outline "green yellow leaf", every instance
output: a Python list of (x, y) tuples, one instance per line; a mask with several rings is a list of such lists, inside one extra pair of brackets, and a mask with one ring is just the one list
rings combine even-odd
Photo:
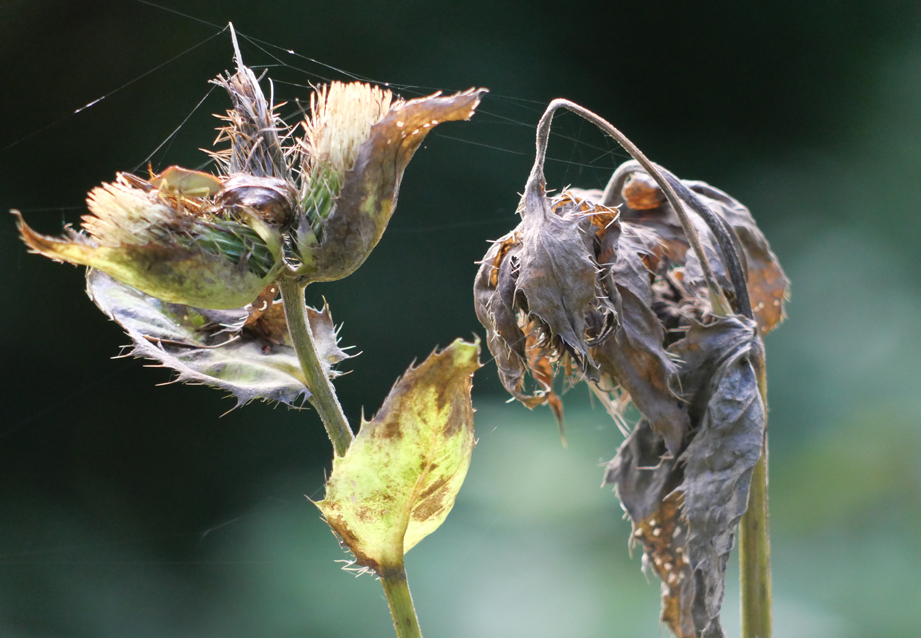
[(411, 367), (394, 386), (377, 415), (370, 421), (363, 421), (358, 435), (344, 457), (335, 457), (332, 475), (327, 483), (325, 500), (316, 503), (331, 527), (353, 553), (358, 564), (375, 570), (402, 565), (404, 553), (440, 526), (450, 511), (467, 472), (474, 443), (473, 412), (470, 395), (472, 375), (479, 367), (479, 344), (457, 340), (442, 351), (433, 353), (419, 367)]

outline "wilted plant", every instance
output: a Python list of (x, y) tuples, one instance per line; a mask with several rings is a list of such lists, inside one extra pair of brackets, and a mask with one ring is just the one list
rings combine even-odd
[(133, 355), (151, 358), (178, 373), (178, 380), (219, 387), (232, 393), (241, 405), (258, 398), (294, 406), (305, 397), (318, 411), (334, 446), (333, 470), (318, 507), (361, 569), (374, 571), (382, 581), (399, 637), (421, 635), (407, 584), (403, 555), (444, 521), (467, 472), (474, 441), (470, 395), (472, 374), (478, 367), (479, 344), (457, 341), (409, 370), (398, 380), (374, 419), (362, 422), (356, 438), (343, 414), (331, 382), (339, 374), (334, 367), (346, 358), (327, 306), (321, 312), (305, 306), (304, 289), (308, 283), (341, 279), (360, 267), (380, 239), (393, 213), (403, 171), (428, 132), (441, 122), (470, 119), (484, 90), (403, 101), (385, 90), (358, 83), (321, 86), (311, 98), (311, 112), (297, 127), (286, 126), (266, 99), (253, 72), (243, 64), (235, 38), (237, 73), (214, 80), (229, 93), (232, 104), (216, 142), (230, 146), (212, 154), (221, 172), (217, 175), (176, 167), (145, 178), (126, 173), (91, 191), (81, 233), (68, 228), (63, 238), (35, 233), (15, 210), (23, 240), (35, 252), (60, 261), (87, 266), (88, 295), (133, 338)]
[[(506, 389), (525, 406), (550, 405), (562, 427), (562, 402), (553, 385), (557, 375), (570, 385), (584, 380), (621, 426), (623, 407), (631, 399), (642, 417), (605, 471), (605, 483), (613, 485), (634, 527), (631, 542), (643, 543), (644, 563), (662, 579), (662, 619), (677, 637), (723, 637), (720, 619), (726, 564), (740, 520), (743, 637), (768, 637), (771, 630), (766, 484), (766, 386), (762, 336), (781, 321), (789, 283), (748, 210), (726, 194), (701, 182), (684, 182), (652, 163), (614, 127), (590, 111), (562, 99), (551, 102), (538, 126), (536, 159), (518, 209), (522, 220), (515, 230), (496, 241), (483, 259), (474, 286), (477, 315), (487, 330), (487, 341)], [(552, 116), (558, 108), (568, 108), (611, 134), (636, 159), (618, 168), (604, 191), (566, 190), (553, 198), (547, 193), (543, 170)]]
[[(402, 172), (429, 130), (442, 122), (470, 119), (484, 90), (401, 101), (388, 91), (358, 83), (321, 86), (311, 98), (309, 115), (297, 127), (284, 124), (236, 49), (237, 73), (214, 80), (232, 99), (217, 141), (229, 147), (213, 153), (219, 175), (175, 167), (144, 177), (124, 173), (90, 193), (82, 233), (68, 229), (63, 239), (35, 233), (17, 214), (22, 238), (35, 253), (87, 267), (88, 295), (133, 338), (133, 355), (151, 358), (177, 372), (178, 379), (231, 391), (241, 405), (258, 398), (293, 405), (306, 398), (319, 412), (336, 452), (324, 499), (316, 504), (359, 568), (381, 578), (399, 637), (421, 636), (407, 583), (403, 555), (444, 521), (466, 475), (474, 442), (470, 390), (480, 345), (459, 340), (409, 370), (395, 384), (379, 412), (353, 435), (331, 383), (345, 358), (328, 308), (306, 308), (303, 289), (310, 283), (341, 279), (358, 269), (381, 238), (395, 207)], [(768, 562), (766, 480), (766, 388), (762, 336), (780, 322), (789, 283), (746, 207), (702, 182), (684, 182), (649, 161), (606, 121), (568, 101), (555, 100), (538, 125), (537, 157), (520, 204), (520, 226), (491, 246), (474, 283), (476, 308), (504, 386), (527, 407), (548, 404), (563, 428), (563, 408), (554, 377), (570, 384), (585, 381), (619, 424), (628, 398), (643, 416), (607, 468), (605, 482), (614, 486), (644, 548), (644, 563), (662, 578), (663, 619), (676, 636), (723, 636), (719, 618), (727, 559), (741, 518), (743, 636), (770, 636), (770, 580)], [(638, 160), (621, 165), (604, 191), (569, 190), (548, 196), (543, 171), (552, 114), (561, 106), (573, 110), (613, 135)]]

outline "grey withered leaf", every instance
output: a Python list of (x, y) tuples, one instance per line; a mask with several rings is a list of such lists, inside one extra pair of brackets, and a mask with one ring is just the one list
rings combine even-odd
[(676, 365), (669, 358), (663, 346), (664, 332), (654, 313), (626, 288), (620, 288), (623, 312), (620, 327), (612, 338), (592, 351), (602, 371), (610, 375), (630, 396), (633, 402), (655, 430), (664, 436), (669, 450), (673, 454), (677, 454), (689, 425), (687, 411), (673, 388), (677, 386), (678, 379)]
[(543, 402), (543, 393), (530, 395), (524, 390), (527, 356), (525, 350), (526, 341), (524, 333), (518, 324), (517, 313), (514, 300), (514, 290), (517, 277), (517, 255), (521, 248), (517, 238), (517, 232), (512, 232), (494, 242), (481, 262), (474, 286), (475, 311), (479, 320), (487, 332), (487, 344), (495, 359), (503, 385), (510, 393), (525, 404), (539, 405)]
[(595, 298), (599, 269), (591, 250), (593, 232), (590, 218), (574, 207), (566, 206), (553, 209), (547, 197), (542, 194), (526, 193), (522, 200), (520, 211), (523, 220), (519, 226), (522, 246), (516, 289), (524, 296), (529, 314), (547, 326), (551, 339), (559, 338), (581, 362), (592, 364), (585, 336), (587, 326), (585, 314)]
[(634, 403), (655, 431), (663, 435), (671, 454), (677, 455), (683, 438), (689, 426), (687, 410), (675, 391), (678, 386), (677, 366), (669, 357), (665, 349), (665, 332), (653, 309), (652, 274), (643, 260), (644, 255), (657, 270), (658, 262), (642, 232), (623, 222), (619, 229), (612, 224), (605, 229), (604, 243), (613, 245), (613, 255), (601, 253), (612, 261), (611, 278), (619, 299), (619, 326), (613, 336), (591, 350), (602, 372), (608, 375), (629, 394)]
[[(780, 323), (784, 317), (784, 302), (789, 296), (789, 283), (778, 261), (747, 207), (722, 191), (700, 181), (681, 180), (684, 184), (700, 198), (712, 212), (724, 220), (735, 232), (742, 261), (747, 267), (747, 283), (753, 311), (762, 334), (766, 334)], [(618, 167), (598, 200), (602, 205), (620, 207), (622, 219), (654, 229), (675, 261), (684, 262), (690, 278), (700, 279), (699, 261), (692, 251), (687, 251), (687, 241), (683, 234), (677, 217), (656, 183), (636, 161), (628, 161)], [(710, 232), (694, 214), (693, 219), (712, 267), (723, 285), (727, 282), (722, 256)]]
[[(528, 407), (548, 404), (562, 424), (562, 402), (553, 390), (553, 378), (561, 366), (572, 377), (583, 374), (593, 376), (595, 372), (590, 356), (592, 346), (602, 343), (611, 336), (616, 326), (619, 301), (609, 268), (599, 266), (596, 257), (599, 246), (597, 231), (617, 225), (617, 211), (600, 207), (565, 193), (551, 200), (541, 195), (536, 209), (532, 206), (516, 229), (495, 242), (481, 262), (474, 286), (475, 306), (478, 318), (487, 330), (487, 343), (496, 360), (503, 386), (518, 400)], [(530, 390), (525, 382), (529, 375), (537, 387)], [(579, 363), (577, 370), (572, 364), (573, 357)]]
[(653, 431), (646, 420), (641, 420), (622, 445), (614, 459), (608, 464), (605, 476), (605, 484), (614, 485), (619, 499), (633, 522), (632, 540), (642, 543), (644, 554), (644, 568), (650, 568), (661, 578), (662, 606), (661, 618), (678, 638), (692, 638), (696, 636), (690, 610), (694, 591), (691, 573), (686, 554), (687, 525), (681, 513), (682, 495), (674, 490), (683, 482), (683, 466), (673, 457), (665, 458), (667, 450), (663, 436)]
[(752, 470), (762, 454), (766, 414), (758, 384), (757, 370), (764, 366), (763, 347), (755, 323), (740, 316), (719, 319), (710, 325), (692, 325), (684, 339), (669, 348), (683, 363), (682, 385), (696, 429), (695, 435), (679, 458), (685, 465), (683, 482), (679, 488), (684, 497), (684, 514), (688, 522), (687, 557), (692, 569), (695, 588), (691, 614), (696, 630), (703, 638), (720, 638), (724, 635), (719, 620), (725, 585), (725, 570), (738, 522), (747, 509)]
[[(208, 385), (231, 392), (239, 406), (257, 398), (292, 405), (309, 395), (297, 357), (290, 340), (281, 303), (270, 300), (259, 310), (250, 306), (233, 310), (216, 311), (165, 302), (124, 284), (99, 271), (90, 269), (87, 275), (87, 293), (100, 309), (123, 328), (133, 340), (132, 355), (152, 359), (177, 372), (177, 381)], [(321, 363), (330, 378), (339, 375), (333, 366), (349, 356), (338, 347), (336, 332), (327, 307), (320, 311), (308, 308), (308, 315)]]
[(748, 208), (724, 192), (702, 181), (685, 181), (687, 186), (705, 200), (709, 207), (725, 219), (735, 232), (740, 242), (747, 267), (747, 284), (754, 314), (762, 335), (766, 334), (780, 323), (784, 318), (784, 303), (789, 296), (790, 285), (776, 256), (770, 249), (769, 243), (757, 225)]
[(719, 319), (709, 325), (693, 324), (685, 337), (668, 348), (678, 362), (682, 400), (686, 403), (692, 427), (677, 462), (667, 448), (664, 438), (643, 418), (607, 467), (605, 482), (613, 485), (634, 526), (634, 538), (644, 543), (645, 561), (662, 578), (662, 618), (676, 636), (723, 636), (718, 616), (723, 598), (726, 564), (738, 522), (747, 507), (751, 471), (761, 454), (766, 415), (757, 384), (756, 369), (763, 364), (763, 350), (753, 322), (737, 316)]

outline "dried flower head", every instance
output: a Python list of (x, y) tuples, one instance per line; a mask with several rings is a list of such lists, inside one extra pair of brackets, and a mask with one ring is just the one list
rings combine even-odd
[[(505, 388), (528, 408), (547, 403), (560, 419), (562, 402), (555, 393), (554, 376), (561, 375), (572, 384), (584, 379), (611, 412), (629, 396), (643, 417), (609, 465), (605, 481), (613, 484), (634, 526), (633, 539), (644, 542), (645, 560), (663, 580), (663, 619), (676, 636), (723, 636), (719, 618), (723, 595), (726, 563), (739, 520), (747, 509), (753, 470), (763, 451), (766, 408), (762, 336), (781, 322), (789, 283), (748, 209), (725, 193), (701, 182), (684, 182), (651, 162), (615, 128), (594, 114), (566, 100), (553, 100), (538, 125), (537, 156), (520, 205), (521, 224), (489, 248), (474, 283), (475, 307)], [(604, 192), (569, 189), (556, 198), (548, 197), (543, 172), (552, 114), (564, 106), (603, 128), (637, 159), (618, 168)]]

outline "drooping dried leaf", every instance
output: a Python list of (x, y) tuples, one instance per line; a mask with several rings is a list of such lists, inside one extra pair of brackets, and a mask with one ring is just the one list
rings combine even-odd
[[(747, 282), (753, 310), (762, 334), (766, 334), (780, 323), (784, 316), (784, 302), (789, 296), (789, 283), (778, 261), (747, 207), (722, 191), (700, 181), (681, 180), (687, 187), (699, 196), (712, 211), (727, 222), (737, 235), (742, 251), (740, 257), (747, 266)], [(693, 251), (687, 251), (687, 241), (684, 237), (677, 217), (652, 180), (637, 162), (629, 161), (621, 165), (614, 173), (600, 200), (605, 206), (621, 206), (623, 220), (643, 225), (655, 230), (663, 242), (671, 248), (673, 259), (684, 263), (689, 280), (702, 281), (699, 262)], [(697, 215), (692, 215), (692, 221), (697, 229), (711, 265), (721, 284), (727, 286), (728, 280), (721, 253), (710, 231)], [(650, 206), (656, 201), (662, 201), (659, 207)]]
[(538, 206), (530, 205), (527, 197), (522, 201), (521, 248), (517, 288), (525, 298), (529, 314), (547, 326), (551, 339), (558, 338), (582, 361), (590, 362), (591, 358), (585, 336), (587, 326), (586, 313), (596, 296), (596, 281), (599, 269), (593, 258), (591, 247), (592, 228), (590, 218), (573, 214), (555, 214), (546, 198), (540, 198)]
[(671, 350), (682, 359), (684, 368), (683, 387), (698, 424), (696, 434), (680, 457), (685, 466), (684, 479), (680, 489), (684, 496), (684, 513), (688, 521), (687, 556), (693, 570), (695, 589), (692, 613), (696, 629), (702, 637), (720, 638), (724, 635), (719, 620), (725, 585), (725, 570), (738, 522), (746, 510), (752, 471), (762, 452), (766, 413), (758, 386), (756, 370), (763, 365), (763, 348), (754, 323), (740, 317), (727, 317), (707, 326), (693, 325), (684, 340), (675, 343)]
[[(165, 302), (119, 282), (102, 272), (90, 269), (87, 276), (88, 294), (103, 312), (123, 327), (133, 341), (132, 355), (153, 359), (176, 372), (178, 381), (208, 385), (229, 391), (240, 405), (259, 398), (295, 406), (299, 399), (309, 396), (301, 368), (289, 337), (282, 304), (276, 301), (253, 322), (246, 323), (252, 312), (250, 307), (224, 311), (206, 310)], [(335, 330), (327, 307), (320, 312), (309, 308), (308, 316), (321, 362), (330, 378), (339, 375), (332, 366), (348, 357), (338, 346)]]
[[(481, 263), (474, 285), (475, 311), (480, 322), (486, 329), (488, 347), (496, 362), (501, 380), (508, 391), (527, 404), (528, 398), (523, 390), (526, 370), (525, 336), (518, 324), (517, 315), (513, 298), (517, 270), (513, 265), (514, 257), (506, 259), (511, 248), (521, 249), (513, 232), (493, 243)], [(543, 401), (538, 397), (537, 405)]]
[(644, 568), (651, 568), (662, 580), (662, 619), (678, 638), (696, 638), (690, 610), (694, 592), (690, 569), (686, 555), (687, 524), (680, 510), (682, 495), (674, 491), (683, 481), (683, 466), (672, 456), (668, 457), (664, 438), (653, 430), (645, 420), (641, 420), (607, 467), (604, 483), (614, 485), (617, 495), (633, 523), (632, 539), (642, 543), (644, 552)]
[(415, 151), (433, 128), (443, 122), (470, 119), (486, 89), (471, 89), (451, 96), (432, 95), (397, 104), (371, 127), (368, 139), (361, 145), (353, 167), (346, 172), (332, 210), (322, 222), (322, 230), (318, 244), (309, 227), (301, 224), (298, 231), (299, 254), (303, 262), (301, 269), (303, 275), (313, 281), (332, 281), (349, 275), (362, 264), (381, 238), (396, 206), (399, 188), (403, 172)]
[[(478, 318), (487, 330), (487, 344), (495, 359), (502, 384), (516, 399), (529, 408), (549, 404), (562, 430), (562, 402), (553, 389), (553, 379), (555, 374), (557, 354), (547, 340), (541, 325), (527, 318), (524, 299), (516, 297), (519, 266), (518, 256), (522, 249), (517, 230), (495, 242), (483, 260), (474, 286), (475, 306)], [(534, 389), (526, 388), (526, 375), (530, 375), (536, 384)]]
[(621, 325), (612, 338), (592, 350), (601, 370), (613, 377), (615, 381), (627, 391), (635, 404), (654, 430), (664, 436), (669, 451), (675, 456), (679, 452), (683, 438), (690, 426), (686, 407), (675, 391), (680, 387), (677, 366), (669, 357), (664, 346), (664, 331), (655, 313), (629, 289), (618, 286), (621, 298)]
[[(598, 267), (596, 234), (617, 223), (618, 211), (595, 205), (567, 191), (552, 200), (545, 197), (522, 199), (523, 220), (514, 231), (496, 241), (484, 257), (474, 285), (475, 308), (479, 319), (487, 331), (487, 343), (496, 360), (503, 385), (520, 402), (530, 408), (545, 404), (550, 406), (562, 431), (562, 400), (553, 390), (554, 378), (561, 368), (569, 378), (596, 377), (597, 371), (591, 357), (592, 347), (606, 341), (616, 329), (620, 302), (607, 265)], [(526, 388), (526, 376), (533, 378), (536, 388)], [(540, 221), (546, 213), (549, 221)]]
[(358, 564), (378, 571), (402, 565), (404, 553), (439, 527), (448, 515), (467, 472), (474, 443), (473, 413), (470, 395), (472, 374), (479, 368), (479, 345), (457, 340), (443, 351), (433, 353), (419, 367), (411, 367), (394, 386), (377, 415), (370, 421), (363, 421), (359, 433), (344, 457), (335, 457), (324, 500), (317, 503), (327, 522), (353, 554)]
[(743, 256), (747, 264), (747, 282), (753, 310), (762, 335), (766, 334), (778, 325), (784, 318), (784, 303), (789, 296), (789, 281), (786, 277), (775, 254), (771, 250), (768, 242), (756, 223), (747, 207), (720, 190), (700, 181), (686, 181), (687, 186), (705, 199), (711, 209), (725, 219), (735, 231), (743, 249)]
[(663, 601), (662, 617), (676, 636), (723, 636), (719, 618), (725, 583), (725, 568), (739, 519), (746, 510), (752, 469), (761, 454), (766, 415), (757, 385), (755, 370), (763, 363), (762, 347), (753, 322), (732, 316), (705, 326), (694, 323), (685, 337), (668, 349), (678, 361), (681, 388), (693, 428), (676, 463), (662, 436), (653, 430), (644, 417), (608, 466), (605, 482), (616, 486), (617, 493), (634, 524), (634, 538), (643, 541), (647, 562), (662, 579)]

